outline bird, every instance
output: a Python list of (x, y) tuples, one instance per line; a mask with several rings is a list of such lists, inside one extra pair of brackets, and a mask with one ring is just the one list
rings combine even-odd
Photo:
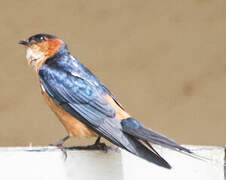
[(171, 169), (172, 167), (154, 148), (151, 144), (156, 144), (166, 148), (187, 154), (192, 154), (192, 151), (180, 145), (175, 141), (167, 137), (148, 128), (143, 125), (129, 114), (109, 89), (86, 67), (76, 58), (72, 56), (65, 42), (56, 36), (48, 34), (41, 33), (30, 36), (27, 40), (20, 40), (19, 44), (25, 46), (26, 52), (26, 58), (28, 63), (36, 73), (38, 78), (41, 93), (47, 103), (66, 129), (68, 135), (58, 141), (56, 146), (61, 147), (71, 137), (98, 137), (93, 145), (87, 146), (87, 149), (102, 149), (107, 148), (105, 144), (100, 142), (100, 138), (105, 138), (113, 144), (139, 157), (164, 168)]

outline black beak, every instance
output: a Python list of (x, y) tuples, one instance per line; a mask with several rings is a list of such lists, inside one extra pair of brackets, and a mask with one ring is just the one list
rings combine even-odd
[(29, 42), (26, 40), (21, 40), (20, 39), (19, 44), (26, 46), (29, 46)]

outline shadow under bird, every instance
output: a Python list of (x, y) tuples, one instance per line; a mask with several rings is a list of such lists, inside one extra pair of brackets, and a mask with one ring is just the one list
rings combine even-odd
[(139, 122), (130, 116), (125, 110), (110, 90), (106, 88), (102, 82), (77, 59), (71, 55), (65, 43), (60, 39), (55, 36), (47, 34), (36, 34), (25, 40), (18, 42), (26, 47), (26, 56), (28, 63), (36, 72), (38, 76), (42, 95), (51, 109), (56, 115), (67, 130), (68, 135), (62, 139), (57, 143), (57, 146), (62, 148), (64, 142), (72, 136), (81, 137), (97, 137), (96, 142), (92, 145), (87, 147), (87, 149), (102, 149), (105, 145), (99, 141), (101, 137), (103, 137), (120, 148), (124, 149), (131, 153), (148, 161), (169, 169), (171, 168), (170, 164), (160, 156), (150, 143), (156, 144), (170, 149), (189, 154), (194, 154), (188, 149), (181, 146), (173, 140), (166, 137), (145, 127)]

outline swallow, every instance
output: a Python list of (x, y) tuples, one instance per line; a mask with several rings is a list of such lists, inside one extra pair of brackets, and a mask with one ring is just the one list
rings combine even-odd
[(119, 102), (118, 100), (104, 84), (87, 68), (76, 58), (71, 55), (66, 45), (62, 40), (55, 36), (47, 34), (37, 34), (30, 37), (26, 40), (22, 40), (18, 43), (26, 47), (26, 58), (29, 65), (34, 69), (38, 76), (41, 92), (46, 102), (47, 103), (66, 129), (69, 134), (57, 143), (58, 147), (62, 146), (64, 142), (73, 136), (78, 137), (97, 137), (96, 142), (89, 147), (97, 147), (104, 144), (100, 142), (101, 136), (115, 145), (137, 156), (162, 167), (170, 169), (171, 165), (155, 150), (151, 144), (156, 144), (182, 153), (193, 154), (190, 150), (180, 145), (172, 139), (146, 128), (129, 114)]

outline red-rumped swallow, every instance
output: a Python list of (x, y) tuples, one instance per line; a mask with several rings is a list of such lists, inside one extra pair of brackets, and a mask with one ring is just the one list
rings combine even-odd
[(72, 136), (81, 137), (98, 137), (94, 145), (88, 147), (98, 147), (104, 143), (100, 143), (100, 138), (103, 137), (120, 148), (124, 149), (131, 153), (148, 161), (169, 169), (171, 168), (170, 164), (160, 156), (157, 152), (149, 143), (157, 144), (170, 149), (189, 154), (193, 154), (190, 150), (181, 146), (173, 140), (151, 130), (146, 128), (139, 122), (130, 116), (111, 92), (98, 78), (77, 59), (71, 55), (65, 43), (60, 39), (55, 36), (46, 34), (38, 34), (32, 36), (26, 40), (22, 40), (18, 43), (26, 46), (26, 57), (29, 65), (33, 67), (39, 78), (41, 92), (50, 108), (54, 112), (66, 129), (69, 135), (60, 140), (57, 146), (62, 147), (63, 143)]

